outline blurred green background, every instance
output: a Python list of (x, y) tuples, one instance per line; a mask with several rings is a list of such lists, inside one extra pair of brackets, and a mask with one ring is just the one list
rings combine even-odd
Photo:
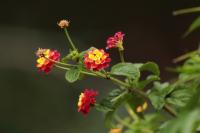
[[(63, 54), (68, 53), (68, 47), (67, 42), (63, 33), (58, 27), (56, 23), (61, 19), (65, 18), (71, 21), (69, 30), (74, 41), (80, 50), (84, 50), (92, 46), (100, 48), (105, 47), (107, 37), (113, 34), (117, 31), (122, 31), (126, 34), (125, 38), (126, 60), (133, 62), (144, 62), (148, 60), (157, 62), (161, 68), (161, 75), (164, 81), (173, 76), (165, 71), (165, 66), (174, 66), (172, 59), (183, 53), (197, 48), (199, 39), (198, 30), (184, 40), (181, 37), (189, 25), (196, 16), (195, 14), (189, 15), (184, 15), (176, 17), (172, 16), (172, 11), (177, 9), (190, 7), (200, 5), (199, 1), (195, 0), (165, 0), (142, 0), (138, 1), (134, 0), (124, 1), (112, 0), (108, 1), (104, 0), (95, 1), (77, 0), (70, 1), (66, 0), (54, 1), (44, 0), (40, 1), (32, 0), (19, 0), (13, 1), (1, 1), (0, 10), (0, 83), (0, 132), (3, 133), (106, 133), (107, 131), (103, 122), (103, 115), (95, 110), (92, 110), (90, 114), (85, 117), (77, 112), (77, 104), (79, 93), (85, 88), (94, 88), (100, 91), (100, 98), (115, 86), (107, 81), (90, 78), (78, 82), (74, 84), (67, 83), (64, 79), (64, 71), (54, 70), (48, 75), (38, 73), (35, 67), (35, 62), (36, 58), (34, 53), (38, 47), (56, 49)], [(118, 56), (116, 51), (109, 51), (114, 64), (118, 60)]]

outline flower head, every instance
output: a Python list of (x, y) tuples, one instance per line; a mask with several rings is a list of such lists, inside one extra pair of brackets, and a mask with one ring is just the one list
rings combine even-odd
[(115, 34), (115, 35), (111, 37), (110, 36), (107, 40), (107, 45), (106, 49), (114, 48), (118, 48), (117, 47), (121, 50), (125, 49), (123, 47), (123, 38), (125, 34), (121, 33), (123, 32), (118, 32), (116, 33)]
[(69, 21), (67, 20), (61, 20), (58, 24), (59, 27), (61, 28), (65, 28), (69, 27)]
[(40, 58), (37, 59), (37, 63), (36, 67), (40, 70), (38, 71), (44, 71), (42, 72), (48, 73), (52, 69), (54, 64), (56, 63), (51, 61), (51, 60), (58, 61), (60, 60), (60, 53), (55, 50), (51, 51), (53, 50), (47, 49), (40, 49), (40, 47), (36, 53), (36, 56)]
[(93, 90), (85, 89), (83, 93), (80, 94), (78, 104), (78, 112), (81, 112), (85, 115), (89, 113), (90, 109), (90, 107), (94, 105), (96, 102), (95, 96), (99, 95), (98, 94), (98, 92)]
[(104, 51), (103, 49), (98, 49), (94, 48), (90, 50), (85, 54), (84, 59), (84, 63), (87, 69), (91, 70), (98, 71), (109, 66), (109, 64), (108, 63), (112, 60), (109, 58), (109, 54)]

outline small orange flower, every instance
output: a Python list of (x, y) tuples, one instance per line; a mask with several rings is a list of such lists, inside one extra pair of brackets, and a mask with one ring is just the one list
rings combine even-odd
[(65, 28), (69, 27), (69, 21), (67, 20), (61, 20), (58, 24), (59, 27), (61, 28)]
[(90, 107), (94, 105), (96, 102), (95, 96), (99, 95), (98, 94), (98, 92), (93, 90), (85, 89), (85, 90), (84, 92), (80, 94), (78, 104), (78, 112), (81, 112), (85, 115), (89, 113), (90, 109)]
[(110, 130), (109, 133), (122, 133), (122, 128), (114, 128)]
[(97, 71), (101, 70), (109, 66), (109, 64), (108, 63), (112, 60), (109, 58), (109, 54), (104, 51), (103, 49), (98, 49), (94, 48), (90, 50), (85, 54), (84, 59), (84, 63), (87, 69)]
[(143, 112), (147, 109), (148, 105), (146, 102), (141, 106), (139, 106), (136, 108), (136, 112), (139, 113)]
[(60, 59), (60, 53), (55, 50), (51, 51), (53, 50), (47, 49), (38, 49), (37, 53), (36, 51), (36, 56), (40, 57), (37, 59), (37, 63), (36, 67), (40, 70), (38, 71), (44, 71), (42, 72), (48, 73), (53, 67), (53, 66), (55, 63), (49, 60), (59, 61)]

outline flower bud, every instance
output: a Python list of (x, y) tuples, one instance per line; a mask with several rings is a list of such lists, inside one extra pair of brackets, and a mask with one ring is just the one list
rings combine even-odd
[(61, 20), (58, 24), (59, 27), (61, 28), (65, 28), (69, 27), (69, 21), (67, 20)]

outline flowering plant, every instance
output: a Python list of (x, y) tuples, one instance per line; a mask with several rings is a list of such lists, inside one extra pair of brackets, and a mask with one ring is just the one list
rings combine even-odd
[[(117, 32), (112, 36), (107, 39), (105, 48), (107, 51), (93, 47), (81, 52), (79, 50), (74, 44), (68, 33), (69, 21), (65, 20), (61, 20), (58, 24), (59, 27), (63, 29), (71, 47), (68, 54), (62, 58), (61, 57), (59, 52), (55, 50), (45, 49), (38, 49), (36, 56), (38, 57), (36, 66), (40, 72), (48, 73), (55, 67), (66, 71), (65, 78), (69, 83), (73, 83), (80, 79), (84, 75), (105, 79), (111, 81), (119, 87), (111, 91), (105, 98), (98, 102), (96, 98), (99, 94), (96, 90), (87, 88), (80, 94), (77, 105), (77, 111), (82, 113), (84, 115), (88, 115), (91, 109), (95, 108), (105, 114), (105, 124), (110, 129), (110, 133), (122, 133), (120, 132), (130, 133), (192, 133), (200, 130), (200, 98), (198, 92), (200, 92), (199, 88), (200, 84), (200, 50), (197, 50), (175, 59), (175, 62), (185, 60), (185, 63), (173, 70), (179, 74), (177, 79), (165, 83), (160, 82), (160, 73), (158, 65), (154, 62), (138, 63), (131, 63), (124, 59), (124, 45), (123, 41), (125, 36), (124, 32)], [(108, 53), (110, 49), (115, 49), (119, 51), (120, 62), (112, 66), (110, 65), (111, 59)], [(125, 109), (128, 113), (121, 113), (120, 109)], [(145, 70), (150, 75), (142, 75)]]

